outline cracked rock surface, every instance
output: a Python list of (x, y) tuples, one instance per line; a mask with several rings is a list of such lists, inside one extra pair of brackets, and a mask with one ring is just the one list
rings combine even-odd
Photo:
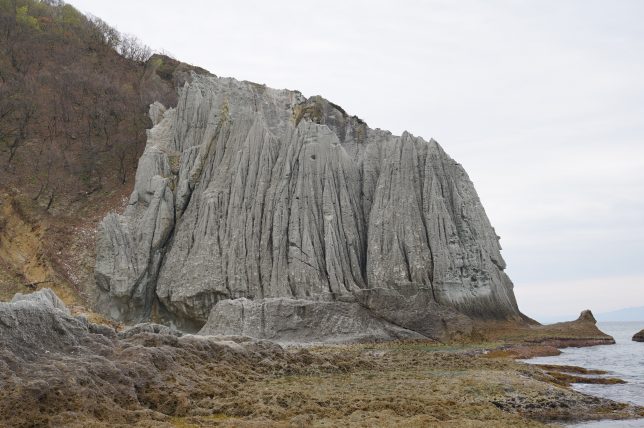
[[(242, 332), (245, 321), (239, 308), (272, 313), (278, 298), (279, 306), (317, 318), (306, 325), (329, 326), (330, 330), (318, 329), (318, 337), (332, 336), (337, 332), (323, 321), (325, 310), (352, 314), (372, 326), (384, 323), (382, 338), (397, 329), (436, 338), (454, 330), (467, 333), (470, 318), (521, 319), (496, 234), (464, 169), (447, 155), (436, 141), (369, 128), (363, 121), (320, 97), (305, 98), (299, 92), (273, 89), (236, 79), (194, 75), (181, 91), (177, 107), (168, 109), (157, 103), (151, 106), (152, 128), (137, 171), (135, 188), (124, 214), (109, 214), (100, 225), (97, 247), (96, 277), (101, 293), (98, 307), (115, 318), (129, 323), (158, 319), (195, 332), (207, 323), (206, 331)], [(356, 334), (366, 325), (355, 322)], [(279, 317), (264, 325), (282, 322)]]

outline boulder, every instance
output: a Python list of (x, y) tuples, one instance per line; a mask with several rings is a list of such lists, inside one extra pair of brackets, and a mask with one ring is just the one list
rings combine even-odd
[(70, 312), (62, 300), (49, 288), (45, 288), (35, 292), (27, 294), (19, 293), (15, 294), (10, 303), (23, 302), (30, 302), (37, 306), (41, 306), (48, 307), (62, 311), (65, 315), (70, 315)]
[(633, 336), (632, 340), (635, 341), (640, 342), (644, 342), (644, 330), (641, 330)]
[(422, 334), (394, 325), (376, 317), (372, 313), (356, 303), (333, 301), (314, 301), (298, 299), (272, 298), (258, 300), (240, 299), (219, 301), (213, 308), (206, 324), (199, 332), (200, 335), (240, 335), (269, 340), (281, 343), (346, 343), (400, 339), (427, 339)]
[(121, 339), (129, 338), (141, 333), (150, 333), (166, 335), (178, 337), (182, 336), (181, 332), (171, 327), (163, 325), (152, 323), (139, 323), (124, 330), (118, 333), (118, 337)]
[[(50, 289), (44, 289), (28, 295), (18, 294), (8, 303), (0, 301), (0, 341), (5, 349), (15, 356), (27, 360), (33, 360), (57, 352), (67, 352), (80, 349), (87, 345), (86, 339), (90, 334), (87, 321), (83, 319), (72, 317), (63, 302)], [(97, 340), (102, 343), (102, 338)]]

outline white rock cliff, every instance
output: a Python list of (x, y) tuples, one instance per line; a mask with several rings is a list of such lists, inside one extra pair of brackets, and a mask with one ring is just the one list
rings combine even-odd
[[(192, 331), (203, 327), (203, 334), (226, 333), (289, 340), (332, 340), (338, 333), (347, 338), (437, 337), (471, 331), (471, 318), (521, 319), (496, 234), (465, 171), (433, 140), (370, 129), (365, 123), (320, 97), (305, 98), (299, 93), (230, 79), (194, 75), (181, 91), (177, 108), (166, 109), (156, 102), (149, 111), (155, 127), (148, 131), (148, 144), (138, 166), (135, 187), (124, 215), (109, 214), (100, 225), (95, 276), (101, 293), (98, 306), (115, 318), (131, 323), (158, 318)], [(343, 317), (344, 321), (328, 323), (325, 317)]]

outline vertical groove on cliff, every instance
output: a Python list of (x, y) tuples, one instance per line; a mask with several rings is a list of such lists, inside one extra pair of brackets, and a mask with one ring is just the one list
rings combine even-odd
[[(181, 91), (177, 107), (164, 112), (149, 134), (148, 146), (140, 161), (136, 187), (125, 215), (104, 220), (98, 245), (97, 278), (120, 318), (133, 318), (140, 309), (135, 290), (152, 292), (173, 315), (203, 322), (219, 300), (246, 297), (253, 299), (285, 297), (318, 300), (346, 298), (366, 289), (431, 289), (432, 300), (476, 316), (514, 316), (519, 315), (496, 236), (466, 174), (436, 143), (405, 133), (399, 138), (381, 130), (373, 130), (320, 97), (305, 98), (299, 93), (262, 87), (232, 79), (196, 76)], [(169, 174), (169, 159), (180, 159), (177, 175)], [(174, 218), (166, 220), (164, 212), (171, 205)]]

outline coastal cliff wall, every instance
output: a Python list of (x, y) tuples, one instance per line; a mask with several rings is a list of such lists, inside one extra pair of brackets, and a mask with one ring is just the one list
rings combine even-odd
[[(101, 293), (98, 306), (113, 317), (131, 323), (153, 318), (171, 321), (188, 329), (199, 329), (211, 318), (205, 330), (212, 333), (238, 324), (237, 333), (244, 334), (244, 307), (267, 314), (266, 307), (289, 308), (287, 316), (299, 320), (288, 329), (316, 326), (322, 313), (332, 314), (338, 305), (357, 305), (376, 318), (417, 333), (420, 325), (456, 325), (457, 330), (467, 330), (470, 318), (521, 319), (510, 280), (504, 272), (505, 265), (496, 234), (464, 169), (447, 155), (436, 141), (369, 128), (363, 121), (320, 97), (305, 98), (300, 92), (274, 89), (233, 79), (194, 75), (180, 92), (176, 108), (166, 109), (158, 103), (151, 105), (152, 128), (136, 174), (135, 187), (124, 214), (110, 213), (99, 226), (95, 277)], [(310, 302), (324, 302), (326, 310), (306, 310)], [(233, 299), (241, 310), (229, 311)]]

